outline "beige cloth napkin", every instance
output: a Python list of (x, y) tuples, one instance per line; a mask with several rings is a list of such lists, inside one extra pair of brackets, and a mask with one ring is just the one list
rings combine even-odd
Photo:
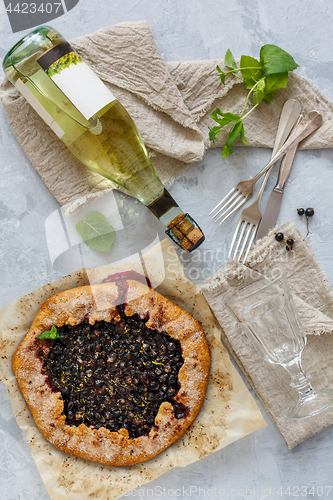
[(322, 271), (306, 238), (298, 230), (294, 224), (287, 222), (278, 229), (295, 240), (294, 252), (287, 252), (284, 243), (275, 241), (274, 230), (257, 243), (249, 255), (246, 265), (230, 263), (206, 281), (201, 289), (222, 329), (222, 340), (229, 349), (264, 405), (269, 414), (287, 442), (290, 449), (333, 423), (333, 407), (315, 416), (301, 421), (294, 421), (286, 418), (286, 411), (297, 399), (297, 390), (290, 388), (290, 377), (286, 370), (280, 366), (271, 364), (263, 360), (251, 342), (242, 331), (237, 321), (232, 318), (222, 304), (223, 299), (246, 279), (251, 276), (262, 275), (268, 278), (277, 277), (281, 271), (285, 271), (301, 321), (307, 336), (307, 344), (302, 355), (303, 368), (311, 376), (314, 389), (333, 388), (333, 316), (333, 290)]
[[(218, 106), (225, 111), (240, 112), (244, 105), (246, 92), (238, 78), (227, 76), (226, 85), (222, 86), (215, 65), (225, 66), (223, 60), (180, 62), (164, 62), (156, 46), (147, 21), (121, 23), (70, 41), (73, 46), (125, 107), (133, 118), (149, 151), (153, 163), (162, 181), (167, 187), (187, 164), (201, 159), (206, 148), (211, 145), (208, 136), (209, 128), (215, 125), (209, 114)], [(113, 183), (90, 171), (81, 164), (45, 124), (13, 86), (5, 78), (0, 89), (0, 95), (8, 121), (18, 141), (47, 186), (68, 214), (102, 194), (104, 190), (115, 187)], [(246, 119), (246, 136), (250, 144), (257, 147), (273, 147), (278, 121), (283, 104), (288, 98), (297, 98), (301, 103), (305, 112), (316, 109), (323, 114), (324, 122), (320, 129), (304, 142), (301, 147), (310, 149), (314, 148), (333, 147), (332, 125), (333, 121), (333, 104), (301, 75), (291, 73), (287, 88), (279, 91), (278, 95), (270, 105), (263, 103)], [(222, 146), (226, 136), (222, 133), (213, 146)]]

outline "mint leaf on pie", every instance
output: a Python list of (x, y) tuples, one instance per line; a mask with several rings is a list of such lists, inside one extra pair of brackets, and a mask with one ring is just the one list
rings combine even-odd
[(57, 329), (55, 325), (52, 325), (51, 330), (47, 330), (41, 333), (37, 338), (40, 339), (55, 339), (60, 338), (60, 335), (57, 333)]

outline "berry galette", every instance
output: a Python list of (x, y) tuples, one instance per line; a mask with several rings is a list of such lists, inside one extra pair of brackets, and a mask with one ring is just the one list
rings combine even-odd
[(117, 279), (111, 282), (76, 288), (55, 294), (44, 303), (35, 318), (29, 331), (14, 355), (12, 365), (22, 393), (29, 406), (37, 426), (45, 438), (62, 451), (110, 466), (132, 465), (150, 459), (170, 445), (185, 432), (199, 411), (204, 399), (208, 378), (210, 361), (209, 352), (205, 336), (198, 322), (183, 309), (142, 283), (128, 279)]

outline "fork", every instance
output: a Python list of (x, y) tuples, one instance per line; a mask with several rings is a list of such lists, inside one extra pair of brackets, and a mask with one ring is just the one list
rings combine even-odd
[[(236, 228), (228, 255), (228, 259), (230, 259), (237, 237), (239, 238), (231, 260), (236, 260), (237, 253), (242, 241), (243, 241), (242, 246), (237, 259), (239, 261), (245, 262), (257, 234), (258, 228), (262, 218), (262, 214), (260, 210), (260, 203), (263, 191), (266, 183), (264, 179), (257, 196), (254, 202), (248, 207), (243, 210), (240, 217)], [(287, 153), (284, 158), (287, 162), (292, 161), (293, 158), (297, 149), (297, 145)], [(247, 228), (247, 231), (245, 237), (243, 236)], [(245, 251), (246, 245), (247, 246), (246, 253)], [(242, 231), (240, 229), (242, 225)], [(243, 254), (244, 258), (242, 259)]]
[[(269, 169), (266, 173), (257, 195), (253, 203), (242, 211), (233, 237), (228, 256), (230, 260), (233, 250), (238, 235), (238, 241), (233, 256), (231, 260), (235, 260), (237, 255), (238, 250), (243, 240), (243, 243), (237, 259), (240, 262), (247, 244), (247, 249), (243, 260), (243, 264), (246, 260), (250, 249), (254, 241), (262, 216), (260, 209), (260, 203), (267, 181), (272, 169)], [(290, 126), (286, 127), (284, 117), (282, 111), (279, 126), (272, 154), (272, 158), (285, 140), (285, 134), (290, 134)], [(300, 113), (301, 107), (297, 100), (298, 105), (292, 115), (294, 128), (296, 128), (302, 119), (302, 115)], [(247, 231), (244, 240), (243, 237), (247, 227)], [(297, 144), (293, 149), (297, 150)], [(297, 113), (299, 114), (297, 119)], [(295, 125), (295, 119), (297, 120)]]
[[(305, 116), (284, 144), (271, 159), (269, 163), (255, 176), (251, 179), (239, 182), (220, 202), (210, 213), (210, 216), (225, 200), (229, 199), (218, 212), (213, 215), (213, 219), (223, 210), (222, 214), (214, 221), (217, 222), (221, 217), (225, 216), (220, 223), (220, 225), (249, 199), (252, 195), (254, 191), (254, 186), (258, 179), (272, 167), (272, 165), (288, 151), (296, 146), (301, 141), (320, 126), (322, 122), (322, 116), (316, 111), (311, 111)], [(229, 208), (225, 208), (229, 205)]]

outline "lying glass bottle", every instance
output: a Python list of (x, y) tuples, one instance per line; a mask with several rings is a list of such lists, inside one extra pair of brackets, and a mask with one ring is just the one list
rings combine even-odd
[(136, 126), (127, 112), (114, 96), (59, 32), (48, 26), (42, 26), (25, 36), (5, 56), (3, 67), (7, 77), (74, 155), (79, 160), (90, 169), (116, 183), (130, 193), (151, 210), (158, 219), (168, 228), (166, 232), (183, 250), (191, 251), (198, 247), (205, 239), (201, 230), (192, 218), (184, 213), (165, 188), (156, 173)]

